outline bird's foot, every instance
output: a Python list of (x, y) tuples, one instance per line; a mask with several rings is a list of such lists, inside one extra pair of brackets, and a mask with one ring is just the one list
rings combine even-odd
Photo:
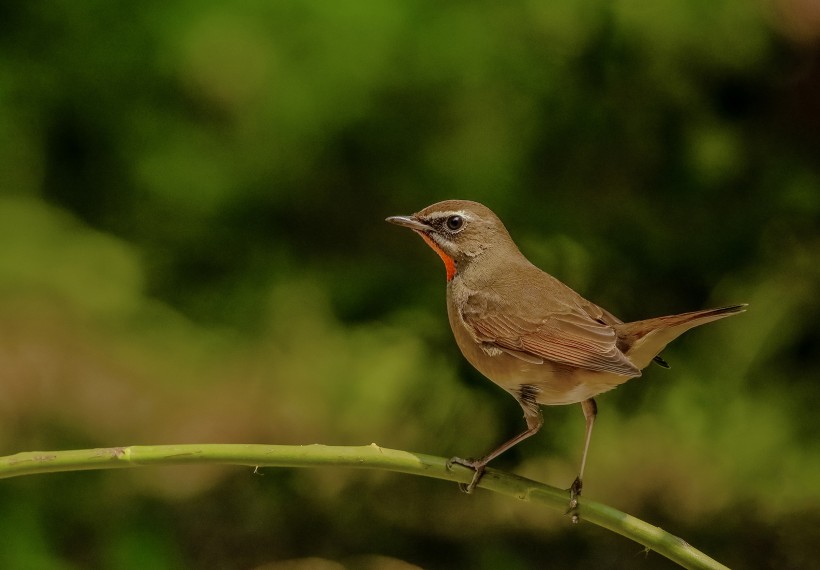
[(485, 471), (486, 464), (480, 460), (470, 459), (465, 459), (458, 457), (452, 457), (447, 461), (446, 466), (448, 470), (451, 470), (453, 465), (457, 464), (474, 470), (473, 478), (469, 484), (459, 483), (459, 488), (463, 493), (471, 494), (480, 481)]
[(573, 524), (577, 524), (580, 520), (579, 509), (579, 498), (581, 494), (583, 485), (582, 480), (577, 476), (569, 489), (570, 500), (569, 503), (569, 507), (565, 514), (570, 515)]

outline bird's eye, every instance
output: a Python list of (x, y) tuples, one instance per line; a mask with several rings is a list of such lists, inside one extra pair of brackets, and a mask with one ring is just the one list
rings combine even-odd
[(454, 231), (461, 229), (464, 223), (464, 219), (458, 215), (451, 215), (446, 220), (446, 225), (449, 230)]

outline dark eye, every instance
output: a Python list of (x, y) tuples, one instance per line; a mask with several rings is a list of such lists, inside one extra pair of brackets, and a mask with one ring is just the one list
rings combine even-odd
[(451, 215), (446, 220), (446, 225), (449, 230), (454, 231), (461, 229), (464, 223), (464, 219), (458, 215)]

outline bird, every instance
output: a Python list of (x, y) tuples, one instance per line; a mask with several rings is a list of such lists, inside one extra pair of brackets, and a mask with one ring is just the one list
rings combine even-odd
[(414, 214), (387, 217), (386, 221), (415, 231), (444, 262), (446, 273), (446, 301), (449, 324), (461, 353), (473, 367), (516, 399), (523, 410), (527, 428), (478, 459), (451, 458), (446, 466), (461, 465), (474, 470), (472, 481), (461, 489), (470, 494), (479, 483), (489, 462), (537, 432), (544, 426), (541, 406), (580, 404), (585, 418), (585, 434), (579, 472), (569, 489), (569, 509), (573, 523), (579, 520), (579, 503), (592, 431), (598, 411), (595, 397), (635, 378), (653, 361), (664, 367), (670, 367), (659, 354), (668, 343), (691, 328), (743, 312), (747, 307), (746, 303), (624, 323), (608, 311), (585, 298), (554, 277), (532, 264), (521, 252), (498, 216), (489, 208), (475, 201), (447, 200), (430, 205)]

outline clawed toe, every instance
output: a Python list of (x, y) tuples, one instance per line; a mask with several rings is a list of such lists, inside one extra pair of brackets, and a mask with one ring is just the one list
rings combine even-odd
[(474, 489), (474, 485), (472, 485), (472, 481), (470, 484), (462, 483), (461, 482), (457, 484), (460, 491), (466, 494), (472, 494)]
[(472, 459), (465, 459), (457, 457), (452, 457), (447, 461), (446, 466), (448, 470), (451, 470), (454, 464), (460, 465), (474, 470), (473, 478), (469, 484), (459, 483), (459, 489), (466, 494), (471, 494), (480, 481), (484, 473), (486, 464), (480, 461)]
[(577, 524), (580, 520), (579, 509), (579, 498), (581, 494), (583, 485), (582, 480), (577, 476), (569, 489), (570, 500), (569, 501), (569, 506), (565, 514), (570, 516), (573, 524)]
[(446, 466), (448, 470), (452, 470), (452, 466), (456, 464), (476, 470), (476, 460), (472, 459), (466, 459), (458, 457), (452, 457), (446, 462)]

